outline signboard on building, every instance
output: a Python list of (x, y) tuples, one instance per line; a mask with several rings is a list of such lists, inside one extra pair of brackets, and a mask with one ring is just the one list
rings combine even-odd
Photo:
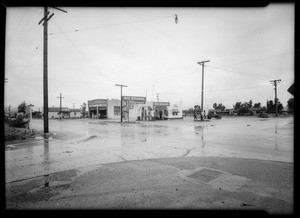
[(122, 100), (125, 101), (132, 101), (136, 103), (144, 103), (142, 104), (146, 103), (146, 97), (132, 96), (122, 96)]
[(88, 101), (88, 107), (107, 107), (108, 103), (107, 105), (107, 100), (105, 99), (94, 99), (96, 100), (92, 100)]
[(153, 106), (155, 107), (156, 106), (170, 106), (170, 103), (168, 102), (153, 102)]

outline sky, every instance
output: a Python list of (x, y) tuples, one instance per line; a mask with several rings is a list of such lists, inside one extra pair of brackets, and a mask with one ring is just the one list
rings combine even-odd
[[(49, 7), (50, 14), (55, 14), (48, 22), (48, 107), (59, 106), (60, 102), (59, 96), (62, 92), (62, 107), (79, 108), (82, 104), (94, 99), (120, 99), (120, 87), (114, 84), (124, 84), (123, 95), (132, 96), (146, 96), (148, 101), (169, 101), (175, 103), (182, 102), (183, 108), (187, 109), (201, 103), (202, 77), (202, 66), (196, 62), (209, 60), (204, 66), (204, 108), (212, 108), (214, 103), (221, 103), (230, 109), (237, 102), (260, 102), (264, 107), (267, 100), (274, 100), (275, 92), (271, 80), (281, 79), (277, 86), (277, 93), (280, 102), (285, 106), (288, 100), (293, 97), (287, 90), (294, 82), (294, 47), (295, 14), (294, 3), (273, 3), (265, 7), (237, 8), (199, 7), (168, 8), (148, 7), (62, 7), (67, 13)], [(34, 105), (34, 111), (43, 108), (43, 26), (38, 24), (43, 17), (44, 11), (43, 7), (6, 7), (5, 79), (4, 105), (14, 108), (24, 101)], [(175, 23), (175, 13), (179, 21)]]

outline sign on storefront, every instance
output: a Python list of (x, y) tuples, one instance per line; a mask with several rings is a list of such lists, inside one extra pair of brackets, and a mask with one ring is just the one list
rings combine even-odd
[(88, 107), (107, 107), (108, 103), (107, 105), (107, 100), (105, 99), (94, 99), (96, 100), (92, 100), (88, 101)]
[(132, 96), (122, 96), (122, 100), (125, 101), (132, 101), (136, 103), (144, 103), (142, 104), (146, 103), (146, 97)]
[(153, 106), (155, 107), (156, 106), (170, 106), (170, 103), (168, 102), (153, 102)]

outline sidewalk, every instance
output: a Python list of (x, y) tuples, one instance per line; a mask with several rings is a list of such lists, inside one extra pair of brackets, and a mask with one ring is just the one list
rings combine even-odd
[(110, 209), (198, 209), (221, 210), (263, 210), (272, 214), (278, 214), (293, 213), (294, 209), (293, 196), (293, 179), (294, 164), (280, 162), (233, 158), (207, 157), (184, 157), (182, 158), (171, 158), (129, 161), (107, 164), (90, 167), (64, 171), (18, 182), (6, 184), (6, 204), (8, 209)]

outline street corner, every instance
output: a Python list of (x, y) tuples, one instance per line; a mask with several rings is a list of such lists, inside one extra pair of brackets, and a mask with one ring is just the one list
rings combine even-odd
[(211, 187), (215, 189), (221, 189), (233, 192), (237, 191), (239, 189), (251, 181), (251, 179), (244, 177), (231, 174), (227, 172), (212, 168), (206, 167), (200, 167), (193, 170), (183, 170), (178, 173), (179, 176), (185, 179), (194, 183), (199, 183), (204, 184)]
[(80, 170), (68, 170), (44, 175), (29, 179), (7, 183), (6, 186), (6, 205), (7, 209), (19, 209), (24, 208), (28, 209), (33, 208), (42, 208), (45, 206), (45, 202), (50, 202), (51, 199), (64, 194), (72, 192), (72, 181), (77, 175)]

